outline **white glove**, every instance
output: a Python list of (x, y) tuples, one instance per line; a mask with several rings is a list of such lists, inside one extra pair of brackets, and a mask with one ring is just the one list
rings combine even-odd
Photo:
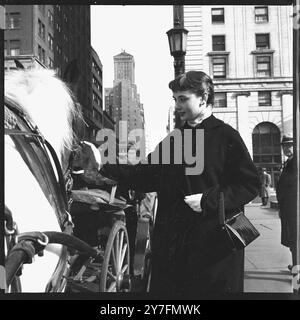
[(184, 201), (196, 212), (202, 212), (202, 209), (200, 204), (203, 193), (197, 193), (199, 194), (194, 194), (186, 196), (185, 195)]

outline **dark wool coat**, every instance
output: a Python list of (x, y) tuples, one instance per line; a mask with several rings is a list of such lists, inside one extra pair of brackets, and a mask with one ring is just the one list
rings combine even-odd
[(297, 184), (296, 161), (294, 157), (290, 160), (287, 160), (285, 163), (277, 185), (276, 192), (279, 206), (281, 222), (281, 243), (285, 246), (292, 248), (296, 248), (296, 239), (297, 211), (296, 207), (297, 191)]
[[(219, 262), (211, 262), (207, 255), (212, 245), (208, 239), (209, 234), (217, 225), (217, 216), (219, 192), (222, 188), (224, 193), (226, 214), (228, 218), (233, 215), (258, 194), (260, 185), (259, 176), (246, 147), (238, 132), (231, 127), (212, 115), (194, 128), (185, 125), (181, 132), (185, 134), (184, 129), (190, 129), (192, 133), (191, 146), (195, 149), (195, 138), (197, 129), (204, 129), (204, 169), (201, 174), (186, 176), (185, 172), (186, 164), (169, 164), (152, 164), (148, 165), (140, 164), (134, 166), (118, 165), (104, 165), (102, 174), (114, 177), (136, 189), (146, 192), (158, 191), (158, 206), (153, 237), (151, 291), (157, 293), (191, 295), (202, 295), (212, 293), (237, 292), (243, 289), (243, 272), (244, 254), (243, 250), (228, 256)], [(202, 213), (194, 212), (183, 200), (185, 195), (203, 193), (201, 201)], [(163, 147), (161, 142), (154, 152), (148, 156), (149, 161), (154, 153)], [(171, 160), (174, 154), (171, 147)]]

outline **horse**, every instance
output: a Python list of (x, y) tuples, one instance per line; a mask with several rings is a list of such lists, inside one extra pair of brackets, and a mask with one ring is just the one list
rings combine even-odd
[[(55, 194), (51, 193), (52, 185), (41, 188), (41, 182), (39, 178), (49, 170), (54, 173), (54, 177), (59, 181), (59, 173), (58, 166), (60, 165), (63, 173), (68, 169), (68, 160), (73, 148), (75, 136), (72, 127), (73, 120), (81, 116), (76, 100), (69, 85), (58, 77), (52, 69), (20, 69), (5, 73), (5, 118), (4, 175), (5, 207), (10, 213), (19, 233), (38, 231), (63, 231), (53, 204), (58, 201)], [(19, 281), (23, 292), (44, 292), (53, 288), (59, 261), (66, 257), (65, 247), (59, 244), (47, 244), (43, 251), (43, 256), (35, 256), (32, 264), (23, 264), (22, 273)], [(45, 152), (49, 157), (50, 163), (44, 163), (44, 167), (39, 176), (34, 169), (39, 167), (39, 162), (33, 163), (30, 155), (26, 162), (27, 145), (36, 150), (40, 150), (44, 140), (48, 141), (57, 156), (59, 164), (57, 164), (48, 148)], [(46, 155), (42, 152), (33, 157), (42, 163)], [(22, 121), (23, 116), (31, 126), (31, 131)], [(12, 292), (11, 288), (7, 288), (7, 292)]]

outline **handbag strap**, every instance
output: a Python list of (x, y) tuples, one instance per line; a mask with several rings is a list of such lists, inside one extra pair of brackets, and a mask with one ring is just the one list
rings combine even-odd
[(219, 201), (218, 212), (219, 224), (221, 225), (225, 225), (225, 212), (224, 197), (224, 193), (221, 191), (219, 194)]

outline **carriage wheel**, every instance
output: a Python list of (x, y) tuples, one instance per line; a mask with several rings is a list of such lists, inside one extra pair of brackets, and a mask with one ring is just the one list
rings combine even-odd
[(100, 292), (126, 292), (130, 290), (131, 284), (130, 286), (129, 263), (129, 243), (127, 231), (125, 226), (123, 222), (117, 220), (114, 224), (110, 232), (106, 246), (104, 256), (104, 260), (102, 264), (100, 280)]

